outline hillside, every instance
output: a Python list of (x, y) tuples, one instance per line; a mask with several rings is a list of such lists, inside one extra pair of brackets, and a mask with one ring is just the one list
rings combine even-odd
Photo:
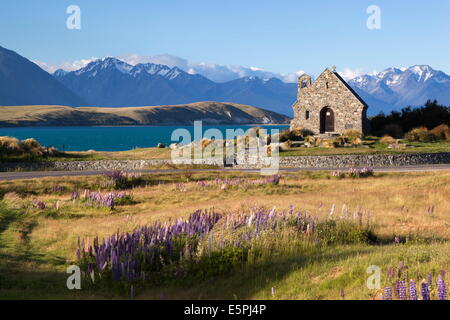
[(73, 106), (87, 105), (85, 101), (63, 85), (52, 76), (32, 62), (16, 53), (0, 46), (0, 105), (18, 105), (41, 104), (53, 104), (51, 105), (63, 104)]
[(209, 102), (201, 102), (192, 104), (178, 105), (112, 108), (85, 107), (75, 108), (64, 106), (10, 106), (0, 107), (0, 126), (8, 127), (13, 126), (83, 126), (106, 125), (192, 125), (195, 120), (203, 120), (203, 124), (276, 124), (289, 123), (290, 119), (286, 116), (269, 111), (250, 106), (231, 103)]

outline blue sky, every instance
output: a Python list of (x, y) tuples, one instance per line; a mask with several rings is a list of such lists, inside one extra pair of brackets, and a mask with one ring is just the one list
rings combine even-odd
[[(205, 62), (227, 65), (252, 66), (275, 72), (285, 73), (300, 70), (316, 75), (327, 66), (337, 65), (338, 70), (346, 69), (370, 71), (383, 69), (393, 66), (410, 66), (416, 64), (429, 64), (436, 69), (450, 73), (450, 18), (450, 1), (444, 0), (411, 1), (359, 0), (338, 1), (334, 0), (269, 0), (146, 0), (123, 1), (89, 0), (42, 0), (36, 1), (14, 0), (1, 0), (0, 5), (0, 45), (13, 50), (30, 59), (57, 65), (66, 61), (108, 56), (169, 54), (195, 62)], [(70, 30), (66, 28), (67, 8), (71, 3), (81, 7), (81, 30)], [(373, 4), (381, 8), (381, 30), (369, 30), (366, 26), (367, 17), (366, 8)]]

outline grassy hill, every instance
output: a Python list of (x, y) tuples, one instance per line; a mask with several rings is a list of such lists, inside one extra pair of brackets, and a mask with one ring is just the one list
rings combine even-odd
[(250, 106), (232, 103), (208, 102), (191, 103), (193, 104), (157, 106), (112, 108), (84, 107), (75, 108), (64, 106), (43, 106), (39, 105), (29, 106), (0, 106), (0, 126), (80, 126), (85, 125), (89, 126), (96, 125), (191, 125), (196, 120), (203, 120), (203, 124), (276, 124), (289, 123), (290, 118), (280, 114)]

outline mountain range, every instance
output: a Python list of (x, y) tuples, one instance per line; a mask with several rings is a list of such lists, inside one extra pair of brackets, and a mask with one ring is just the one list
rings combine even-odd
[[(41, 69), (33, 63), (10, 50), (0, 47), (0, 105), (29, 105), (33, 104), (50, 105), (113, 107), (186, 104), (202, 101), (218, 101), (251, 105), (286, 115), (292, 116), (291, 104), (296, 100), (297, 87), (296, 83), (286, 83), (277, 78), (244, 77), (226, 82), (215, 82), (200, 74), (192, 74), (177, 67), (170, 67), (162, 64), (144, 63), (132, 65), (113, 57), (109, 57), (93, 61), (84, 67), (74, 71), (57, 70), (51, 75)], [(415, 106), (423, 105), (428, 99), (436, 99), (442, 104), (450, 105), (450, 76), (427, 65), (418, 65), (408, 68), (390, 68), (381, 72), (362, 75), (348, 81), (349, 85), (369, 104), (368, 114), (373, 115), (383, 112), (387, 113), (410, 105)]]
[(446, 105), (450, 105), (450, 76), (441, 71), (437, 71), (427, 65), (417, 65), (409, 68), (390, 68), (378, 73), (362, 75), (350, 80), (349, 85), (364, 99), (371, 109), (371, 114), (375, 114), (381, 111), (386, 112), (393, 110), (399, 110), (404, 107), (409, 106), (417, 106), (422, 105), (429, 99), (436, 100), (440, 103)]
[(292, 114), (290, 107), (295, 100), (296, 90), (296, 84), (287, 84), (276, 78), (264, 79), (256, 77), (246, 77), (222, 83), (216, 83), (199, 74), (190, 74), (177, 67), (171, 68), (167, 66), (153, 63), (131, 65), (112, 57), (108, 57), (91, 62), (83, 68), (69, 73), (59, 69), (52, 75), (68, 88), (77, 93), (93, 106), (113, 107), (155, 105), (192, 103), (200, 101), (211, 101), (232, 102), (251, 105), (288, 115)]

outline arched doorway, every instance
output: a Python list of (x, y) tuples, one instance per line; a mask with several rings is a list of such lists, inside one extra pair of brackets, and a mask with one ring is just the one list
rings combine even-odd
[(334, 132), (335, 128), (335, 124), (334, 126), (335, 120), (334, 113), (332, 109), (328, 107), (325, 107), (321, 110), (320, 115), (320, 133), (330, 132)]

